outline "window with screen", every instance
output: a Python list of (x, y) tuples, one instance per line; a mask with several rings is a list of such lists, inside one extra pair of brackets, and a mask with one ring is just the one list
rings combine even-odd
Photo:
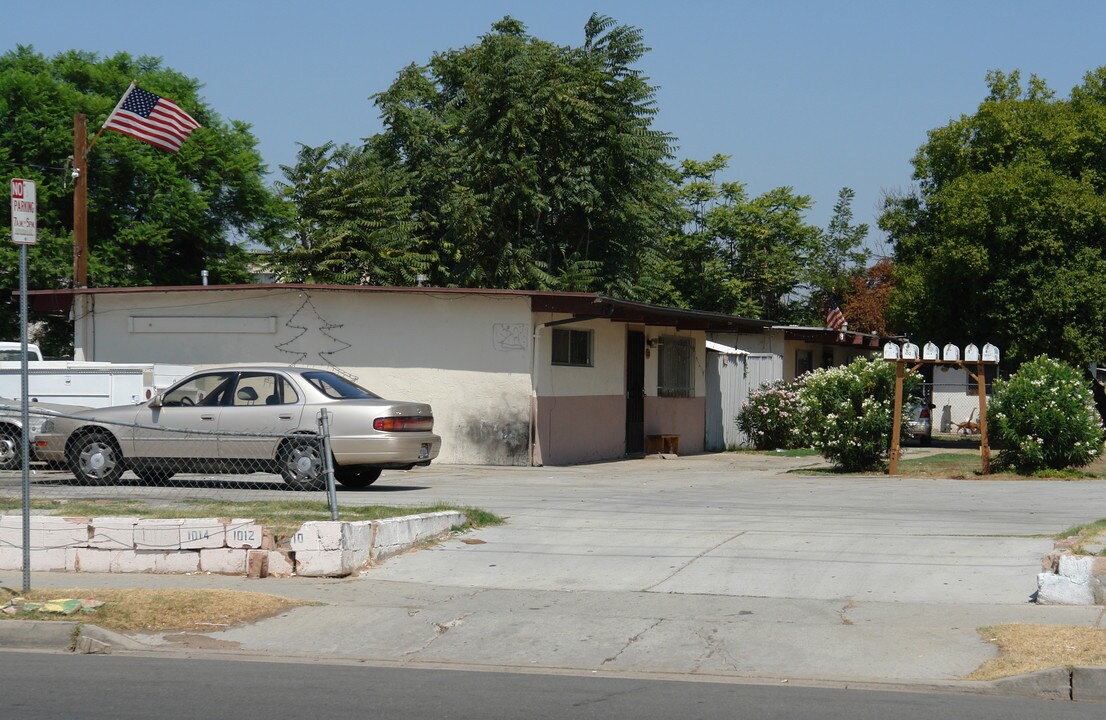
[(554, 328), (552, 332), (552, 364), (585, 367), (593, 367), (593, 332), (589, 330), (559, 329)]
[(660, 337), (659, 348), (658, 375), (658, 395), (662, 397), (694, 397), (693, 371), (694, 363), (694, 345), (692, 339), (672, 336)]

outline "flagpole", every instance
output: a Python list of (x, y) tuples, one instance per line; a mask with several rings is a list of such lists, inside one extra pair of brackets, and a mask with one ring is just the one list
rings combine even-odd
[(127, 99), (136, 86), (136, 80), (132, 80), (132, 82), (120, 100), (104, 122), (103, 124), (92, 140), (85, 152), (90, 152), (92, 148), (106, 127), (107, 124)]

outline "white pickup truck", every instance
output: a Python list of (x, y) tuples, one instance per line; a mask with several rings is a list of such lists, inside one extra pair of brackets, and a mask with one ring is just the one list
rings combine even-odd
[[(0, 342), (0, 361), (11, 361), (20, 362), (22, 358), (22, 350), (21, 343), (17, 342), (6, 342)], [(28, 343), (27, 353), (29, 362), (36, 362), (44, 360), (40, 350), (36, 344)]]

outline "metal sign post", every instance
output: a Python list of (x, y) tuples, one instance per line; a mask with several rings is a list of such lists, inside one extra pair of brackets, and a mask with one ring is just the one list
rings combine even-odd
[(35, 243), (37, 239), (36, 186), (33, 181), (13, 177), (10, 184), (11, 206), (12, 241), (20, 246), (20, 317), (21, 339), (21, 438), (22, 498), (23, 592), (27, 594), (30, 590), (30, 504), (29, 459), (28, 362), (27, 311), (27, 246)]

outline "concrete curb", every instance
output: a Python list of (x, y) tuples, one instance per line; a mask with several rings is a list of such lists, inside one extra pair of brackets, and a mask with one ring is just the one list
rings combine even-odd
[(1055, 668), (990, 682), (991, 687), (1000, 694), (1041, 699), (1106, 702), (1106, 667), (1092, 667), (1080, 666), (1073, 668)]

